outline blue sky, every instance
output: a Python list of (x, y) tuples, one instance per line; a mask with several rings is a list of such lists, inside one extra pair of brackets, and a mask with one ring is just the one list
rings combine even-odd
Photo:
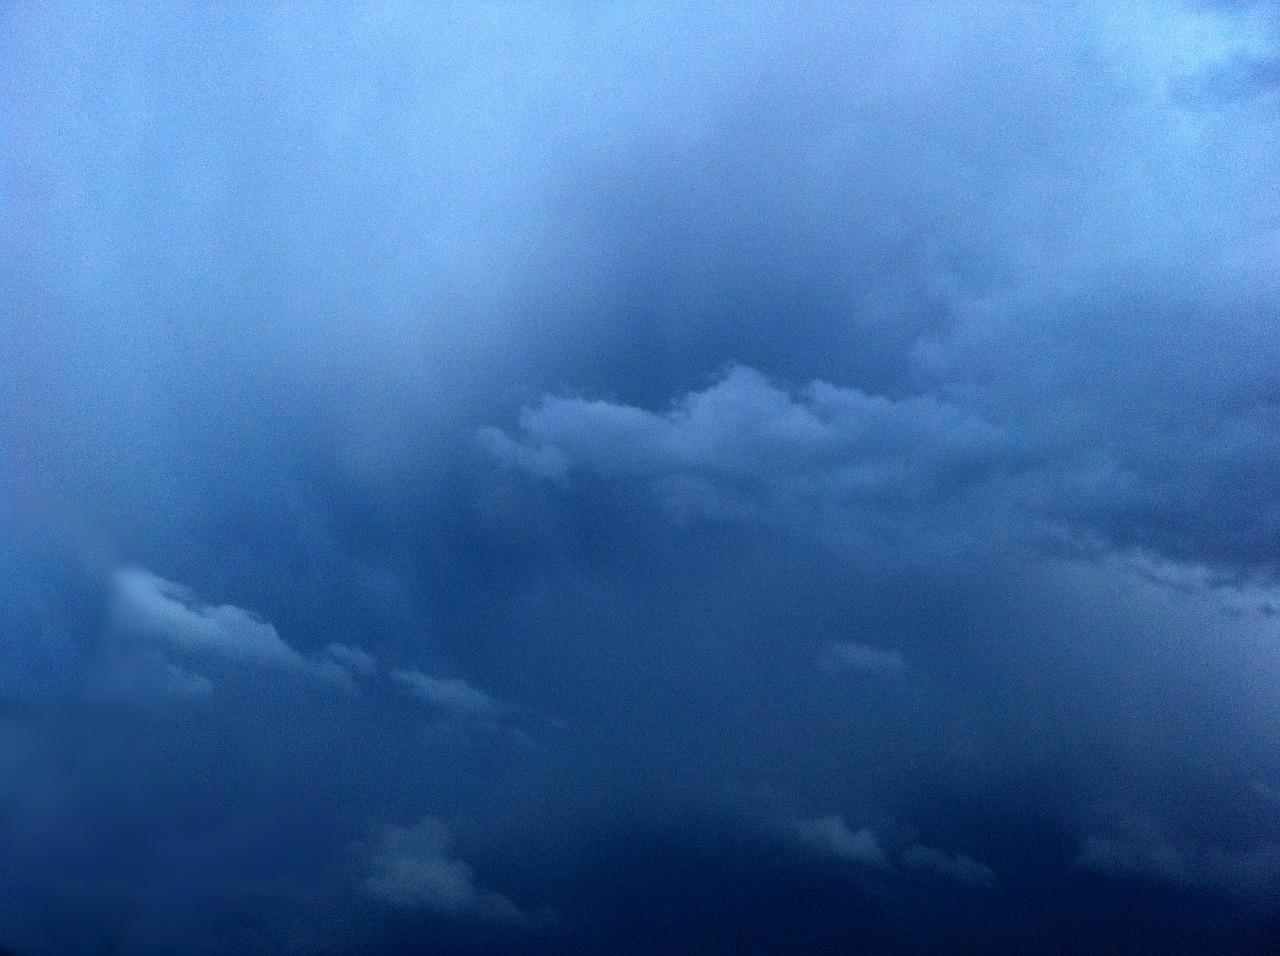
[(0, 742), (0, 944), (15, 953), (1265, 953), (1280, 931), (1280, 704), (1280, 272), (1280, 18), (1273, 3), (938, 3), (874, 4), (8, 4), (0, 15)]

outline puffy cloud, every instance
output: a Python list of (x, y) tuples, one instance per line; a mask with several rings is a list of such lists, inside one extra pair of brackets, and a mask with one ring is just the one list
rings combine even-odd
[(598, 400), (550, 397), (521, 413), (519, 434), (515, 438), (495, 429), (482, 430), (481, 438), (500, 461), (538, 476), (563, 479), (577, 472), (651, 487), (676, 513), (801, 525), (878, 557), (899, 552), (942, 530), (951, 509), (1000, 515), (994, 506), (1010, 493), (999, 486), (1033, 466), (1034, 455), (993, 424), (928, 395), (897, 400), (816, 381), (793, 395), (755, 370), (738, 366), (709, 388), (683, 396), (664, 414)]
[(800, 842), (812, 851), (871, 866), (882, 867), (887, 864), (886, 856), (875, 835), (868, 827), (853, 832), (838, 815), (799, 821), (793, 829)]
[[(1059, 427), (1040, 412), (1036, 389), (1006, 396), (1003, 407), (981, 408), (983, 401), (942, 398), (931, 392), (896, 399), (817, 381), (793, 393), (739, 365), (710, 387), (681, 397), (665, 412), (579, 397), (549, 397), (522, 412), (515, 436), (487, 427), (480, 436), (496, 460), (539, 477), (563, 482), (577, 473), (647, 489), (676, 514), (753, 521), (801, 529), (838, 543), (866, 562), (950, 557), (1017, 544), (1053, 549), (1148, 548), (1181, 562), (1202, 562), (1242, 571), (1271, 567), (1280, 530), (1270, 475), (1280, 470), (1280, 415), (1274, 405), (1256, 403), (1218, 420), (1150, 423), (1169, 430), (1165, 438), (1125, 435), (1129, 427), (1106, 405)], [(1164, 415), (1148, 396), (1134, 417)]]
[(516, 926), (530, 924), (530, 918), (505, 896), (476, 885), (473, 867), (451, 855), (451, 837), (448, 827), (437, 819), (426, 816), (411, 826), (387, 825), (368, 849), (366, 862), (367, 874), (361, 885), (365, 892), (400, 907), (429, 910), (453, 916)]
[(995, 884), (996, 874), (989, 867), (970, 857), (962, 854), (950, 855), (931, 847), (915, 844), (902, 851), (899, 858), (907, 866), (927, 871), (938, 876), (975, 887), (989, 887)]
[[(482, 433), (497, 455), (514, 464), (549, 473), (560, 468), (532, 468), (522, 449), (538, 460), (547, 448), (562, 453), (553, 461), (613, 478), (661, 478), (673, 474), (722, 482), (726, 493), (734, 482), (770, 487), (786, 496), (821, 496), (894, 500), (925, 495), (947, 476), (959, 481), (971, 473), (975, 478), (1008, 459), (1014, 449), (998, 428), (929, 397), (895, 400), (816, 381), (795, 396), (773, 384), (758, 371), (738, 365), (708, 389), (683, 396), (666, 414), (583, 398), (549, 398), (520, 415), (522, 437), (516, 441), (490, 429)], [(806, 475), (825, 479), (818, 487), (804, 489)]]

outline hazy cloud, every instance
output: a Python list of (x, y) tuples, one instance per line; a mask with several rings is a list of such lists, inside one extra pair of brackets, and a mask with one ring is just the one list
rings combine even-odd
[(1187, 882), (1191, 877), (1182, 854), (1164, 839), (1149, 839), (1138, 843), (1094, 834), (1088, 838), (1074, 862), (1075, 867), (1097, 870), (1104, 873), (1141, 875), (1176, 882)]
[(1240, 894), (1246, 897), (1255, 895), (1280, 878), (1280, 843), (1261, 842), (1247, 848), (1228, 849), (1189, 842), (1176, 844), (1147, 826), (1142, 832), (1124, 837), (1096, 834), (1089, 836), (1073, 863), (1074, 867), (1115, 876), (1132, 877), (1188, 886), (1203, 887)]
[(484, 692), (473, 687), (460, 678), (440, 678), (432, 677), (417, 670), (396, 670), (391, 675), (409, 694), (424, 700), (445, 711), (465, 715), (491, 714), (499, 709), (498, 702)]
[(861, 671), (891, 673), (906, 670), (908, 666), (900, 653), (896, 651), (887, 651), (847, 641), (831, 641), (826, 646), (826, 661), (828, 665), (837, 668), (848, 668)]
[(214, 682), (204, 675), (180, 665), (167, 657), (163, 651), (153, 648), (141, 648), (133, 651), (111, 655), (104, 663), (98, 688), (107, 695), (131, 699), (178, 697), (204, 698), (214, 694)]
[(867, 827), (853, 832), (838, 815), (801, 821), (795, 825), (795, 832), (804, 846), (822, 854), (877, 867), (885, 866), (887, 861), (885, 854), (873, 832)]
[(366, 863), (368, 873), (361, 885), (365, 892), (401, 907), (426, 909), (454, 916), (516, 926), (527, 924), (530, 919), (505, 896), (477, 886), (473, 868), (451, 855), (451, 837), (448, 827), (437, 819), (425, 817), (410, 826), (387, 825), (368, 848)]
[(325, 653), (329, 658), (354, 672), (364, 676), (369, 676), (377, 672), (378, 666), (377, 660), (374, 656), (359, 648), (340, 643), (334, 642), (326, 646)]
[(987, 866), (972, 858), (962, 854), (950, 855), (931, 847), (915, 844), (902, 851), (899, 858), (907, 866), (927, 871), (935, 875), (975, 887), (991, 887), (996, 881), (996, 874)]

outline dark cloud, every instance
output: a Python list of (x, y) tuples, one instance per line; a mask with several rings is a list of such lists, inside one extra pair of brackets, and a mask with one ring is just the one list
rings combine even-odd
[(408, 4), (249, 4), (140, 11), (76, 3), (9, 4), (0, 13), (0, 249), (0, 943), (20, 954), (355, 953), (1270, 953), (1277, 937), (1277, 639), (1280, 455), (1274, 8), (1240, 3), (930, 3), (904, 9), (825, 3), (422, 8)]

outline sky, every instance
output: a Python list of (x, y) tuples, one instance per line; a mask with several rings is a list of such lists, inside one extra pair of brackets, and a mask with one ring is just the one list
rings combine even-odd
[(25, 0), (0, 7), (0, 949), (6, 956), (248, 954), (1153, 954), (1273, 954), (1280, 935), (1280, 61), (1280, 8), (1266, 0), (848, 3), (122, 3)]

